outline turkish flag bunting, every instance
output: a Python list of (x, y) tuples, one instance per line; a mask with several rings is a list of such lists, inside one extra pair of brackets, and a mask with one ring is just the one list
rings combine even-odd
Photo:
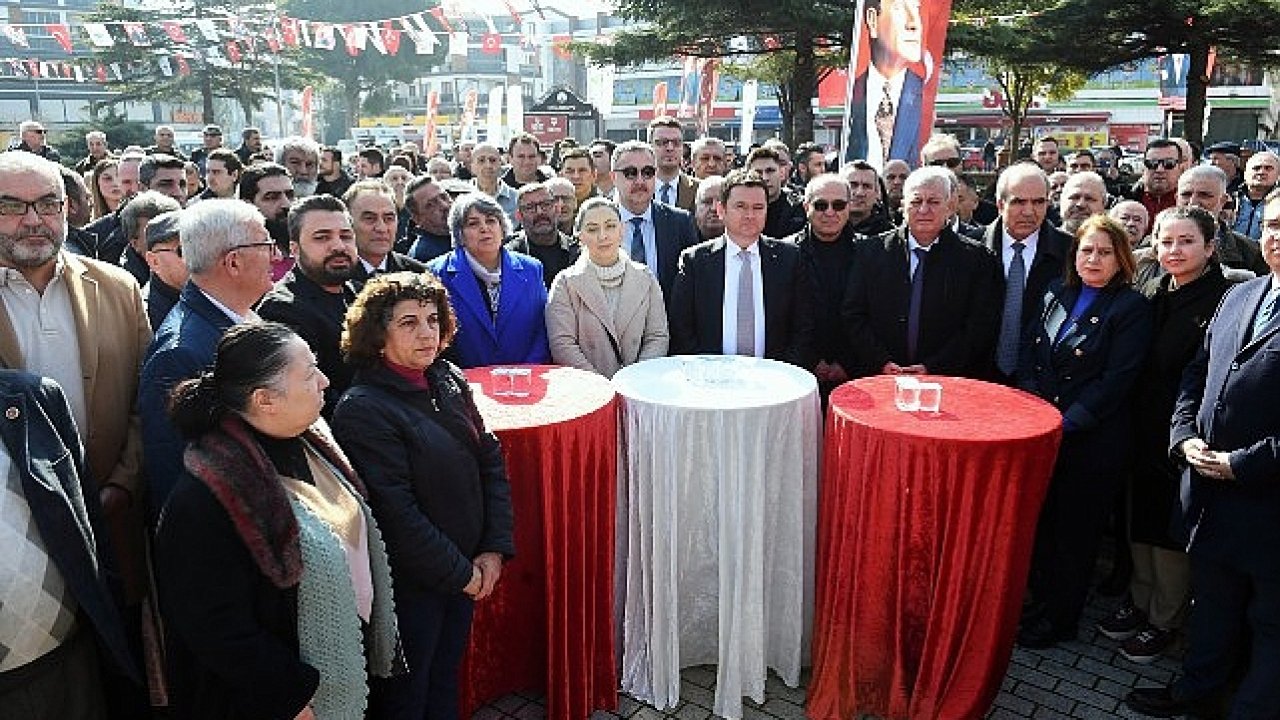
[(446, 19), (443, 9), (438, 6), (430, 9), (430, 12), (435, 19), (439, 22), (446, 32), (453, 32), (453, 28)]
[(498, 33), (490, 32), (484, 34), (482, 38), (481, 51), (485, 54), (493, 55), (501, 53), (501, 38)]
[(281, 31), (283, 42), (290, 47), (298, 47), (298, 42), (297, 21), (293, 18), (289, 17), (281, 17)]
[(67, 24), (56, 23), (45, 25), (45, 29), (57, 40), (59, 44), (65, 51), (69, 53), (73, 52), (73, 45), (69, 27)]
[(107, 72), (105, 66), (100, 63), (96, 65), (95, 72), (96, 80), (100, 83), (105, 83), (107, 80)]
[(184, 29), (179, 23), (171, 21), (166, 21), (161, 23), (162, 27), (167, 35), (173, 42), (183, 44), (188, 42)]
[(228, 59), (233, 63), (237, 64), (241, 62), (242, 57), (240, 49), (236, 41), (232, 40), (227, 42), (226, 46)]
[(179, 54), (174, 57), (177, 65), (178, 74), (185, 77), (191, 75), (191, 70), (188, 62), (185, 56)]
[(393, 27), (390, 20), (384, 20), (381, 25), (381, 36), (388, 55), (396, 55), (400, 46), (401, 38), (401, 32)]

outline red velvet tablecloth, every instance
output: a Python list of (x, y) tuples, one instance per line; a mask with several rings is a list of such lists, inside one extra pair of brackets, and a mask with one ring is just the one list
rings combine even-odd
[(496, 593), (476, 605), (470, 645), (462, 667), (463, 717), (469, 717), (479, 705), (511, 692), (546, 692), (548, 717), (557, 720), (585, 720), (594, 709), (615, 710), (618, 704), (613, 619), (613, 577), (617, 450), (617, 399), (608, 381), (601, 376), (570, 368), (547, 366), (520, 366), (532, 369), (529, 397), (493, 397), (493, 391), (506, 389), (506, 378), (493, 378), (488, 367), (465, 371), (487, 426), (500, 438), (512, 487), (517, 557), (506, 565)]
[(1038, 513), (1050, 478), (1060, 436), (1061, 417), (1053, 407), (1027, 394), (984, 382), (955, 378), (923, 378), (944, 385), (940, 414), (904, 413), (894, 407), (894, 378), (881, 375), (848, 383), (833, 391), (827, 421), (818, 528), (818, 562), (812, 674), (807, 712), (813, 720), (846, 720), (864, 713), (890, 718), (958, 720), (983, 717), (997, 694), (1012, 650), (1029, 565)]

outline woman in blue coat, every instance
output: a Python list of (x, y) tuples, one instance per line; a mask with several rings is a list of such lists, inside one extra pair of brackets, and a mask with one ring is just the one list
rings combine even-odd
[(1042, 648), (1075, 638), (1097, 552), (1113, 498), (1127, 470), (1130, 431), (1129, 402), (1133, 385), (1142, 370), (1153, 329), (1152, 314), (1147, 300), (1129, 286), (1136, 267), (1123, 226), (1104, 216), (1093, 216), (1077, 230), (1064, 279), (1051, 284), (1042, 301), (1039, 320), (1031, 324), (1018, 374), (1020, 386), (1052, 403), (1062, 412), (1064, 435), (1048, 492), (1040, 515), (1029, 583), (1030, 598), (1017, 641), (1023, 647)]
[(547, 295), (541, 263), (535, 258), (505, 249), (503, 244), (511, 231), (509, 219), (497, 202), (482, 192), (465, 194), (454, 202), (448, 217), (454, 244), (453, 251), (435, 259), (427, 266), (445, 285), (457, 316), (457, 333), (447, 356), (462, 368), (505, 364), (546, 363), (551, 360), (544, 317)]

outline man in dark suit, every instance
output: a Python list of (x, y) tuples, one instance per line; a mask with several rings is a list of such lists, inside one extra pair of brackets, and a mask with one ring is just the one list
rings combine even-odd
[(352, 283), (357, 292), (362, 288), (366, 280), (374, 275), (401, 271), (422, 272), (426, 267), (423, 263), (393, 250), (397, 235), (399, 217), (391, 187), (381, 180), (369, 179), (356, 182), (347, 190), (343, 200), (351, 215), (359, 258), (352, 276)]
[(623, 224), (622, 245), (631, 259), (645, 264), (658, 280), (668, 304), (677, 270), (677, 262), (682, 250), (698, 243), (697, 232), (690, 212), (653, 200), (657, 169), (656, 156), (651, 146), (639, 141), (628, 141), (616, 146), (612, 158), (612, 178)]
[(318, 367), (329, 380), (325, 395), (324, 417), (328, 417), (339, 398), (351, 384), (353, 371), (343, 360), (339, 349), (345, 313), (355, 294), (348, 282), (354, 274), (358, 262), (352, 221), (342, 201), (328, 195), (314, 195), (298, 201), (291, 207), (288, 218), (292, 254), (296, 259), (295, 265), (260, 301), (256, 311), (262, 318), (286, 324), (309, 344), (316, 357)]
[[(1067, 254), (1072, 242), (1071, 237), (1048, 222), (1049, 186), (1047, 175), (1035, 164), (1024, 162), (1009, 167), (998, 177), (996, 189), (999, 218), (986, 229), (985, 243), (1001, 262), (1003, 283), (998, 299), (1000, 326), (990, 378), (1003, 384), (1015, 385), (1014, 375), (1023, 342), (1023, 328), (1037, 320), (1036, 316), (1050, 281), (1063, 276)], [(1016, 268), (1021, 276), (1012, 274)]]
[(157, 330), (142, 368), (138, 392), (138, 410), (141, 417), (143, 453), (150, 492), (149, 512), (153, 525), (182, 469), (182, 455), (185, 443), (170, 422), (167, 411), (169, 392), (180, 381), (197, 375), (212, 363), (221, 334), (231, 325), (256, 318), (251, 308), (272, 286), (271, 273), (272, 261), (279, 258), (280, 249), (268, 233), (263, 215), (249, 203), (231, 199), (205, 200), (184, 211), (179, 226), (180, 243), (190, 275), (177, 303)]
[(739, 354), (785, 361), (806, 369), (814, 368), (813, 284), (809, 267), (794, 244), (762, 236), (767, 210), (767, 185), (757, 174), (740, 170), (729, 173), (722, 188), (718, 210), (725, 222), (725, 234), (681, 252), (679, 270), (672, 291), (669, 315), (672, 354)]
[(77, 720), (108, 716), (108, 685), (119, 677), (140, 678), (107, 580), (112, 562), (102, 548), (101, 512), (67, 400), (57, 382), (24, 371), (0, 369), (0, 461), (7, 479), (6, 500), (0, 503), (0, 533), (4, 538), (4, 552), (0, 562), (0, 584), (6, 589), (0, 617), (0, 713), (8, 717), (53, 717)]
[(1216, 699), (1225, 689), (1246, 651), (1248, 668), (1233, 701), (1231, 718), (1274, 718), (1280, 705), (1280, 553), (1280, 406), (1275, 401), (1275, 389), (1280, 377), (1280, 198), (1273, 194), (1264, 207), (1261, 243), (1270, 274), (1237, 286), (1226, 295), (1208, 328), (1203, 348), (1185, 371), (1171, 426), (1170, 453), (1186, 462), (1182, 485), (1184, 519), (1188, 528), (1194, 608), (1188, 624), (1189, 648), (1183, 662), (1184, 675), (1169, 687), (1137, 689), (1125, 701), (1136, 712), (1162, 717), (1193, 713)]
[(652, 119), (647, 128), (648, 140), (655, 153), (655, 159), (658, 172), (655, 184), (654, 200), (691, 212), (694, 211), (697, 180), (683, 172), (684, 149), (683, 130), (680, 121), (671, 116), (663, 116)]
[(844, 160), (865, 159), (878, 166), (891, 159), (900, 159), (914, 167), (920, 163), (920, 127), (924, 80), (913, 68), (924, 60), (922, 22), (918, 0), (866, 0), (864, 7), (864, 30), (869, 38), (870, 56), (866, 71), (855, 78), (849, 106), (849, 133), (845, 143)]
[(927, 167), (911, 173), (904, 186), (905, 225), (862, 242), (854, 264), (841, 310), (858, 366), (849, 369), (854, 377), (876, 374), (926, 373), (980, 377), (988, 364), (999, 327), (1000, 264), (988, 248), (955, 234), (947, 225), (955, 207), (951, 172), (945, 168)]

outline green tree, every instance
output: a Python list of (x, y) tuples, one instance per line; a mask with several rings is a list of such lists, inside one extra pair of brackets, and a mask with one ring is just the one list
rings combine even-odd
[[(813, 101), (821, 75), (839, 61), (840, 50), (846, 47), (852, 27), (855, 3), (850, 0), (742, 0), (733, 4), (714, 0), (617, 0), (617, 11), (623, 18), (641, 25), (611, 35), (609, 43), (574, 43), (573, 50), (586, 54), (593, 62), (630, 66), (650, 61), (664, 61), (679, 55), (701, 57), (727, 57), (739, 65), (749, 65), (752, 58), (769, 58), (744, 73), (780, 85), (779, 106), (784, 122), (784, 139), (792, 144), (813, 140)], [(742, 37), (749, 38), (746, 47), (735, 39)]]
[(124, 114), (111, 107), (107, 107), (100, 112), (95, 112), (93, 117), (88, 123), (68, 128), (52, 138), (51, 143), (60, 153), (65, 164), (71, 166), (88, 153), (84, 138), (85, 134), (94, 130), (104, 131), (107, 136), (108, 146), (117, 149), (132, 145), (150, 145), (154, 140), (153, 131), (141, 123), (129, 120)]
[[(1208, 83), (1208, 62), (1211, 48), (1222, 57), (1261, 67), (1280, 65), (1280, 55), (1275, 54), (1275, 38), (1280, 32), (1280, 2), (1247, 0), (1084, 0), (1036, 1), (1018, 3), (983, 0), (964, 0), (961, 4), (967, 9), (997, 6), (1039, 10), (1037, 17), (1019, 23), (1021, 40), (997, 55), (1009, 62), (1051, 62), (1090, 76), (1128, 62), (1169, 54), (1188, 54), (1189, 58), (1185, 135), (1197, 141), (1202, 138)], [(989, 50), (973, 54), (992, 56)]]
[[(236, 42), (241, 55), (237, 62), (228, 57), (227, 41), (232, 39), (224, 34), (218, 41), (208, 40), (193, 26), (184, 23), (185, 42), (177, 42), (164, 31), (161, 22), (181, 19), (243, 17), (249, 6), (236, 0), (184, 0), (170, 5), (145, 9), (104, 2), (92, 13), (84, 17), (84, 21), (106, 23), (115, 45), (95, 50), (95, 59), (106, 66), (117, 65), (123, 70), (121, 80), (108, 71), (106, 86), (116, 94), (107, 103), (114, 104), (140, 100), (149, 101), (191, 102), (200, 99), (204, 122), (214, 122), (214, 97), (231, 98), (239, 104), (247, 121), (264, 101), (275, 97), (274, 76), (268, 70), (278, 62), (281, 88), (296, 90), (318, 81), (319, 76), (299, 67), (291, 53), (273, 54), (259, 35), (253, 42)], [(120, 23), (138, 23), (150, 45), (138, 47), (131, 41)], [(182, 74), (177, 56), (180, 52), (186, 59), (190, 74)], [(166, 61), (170, 69), (167, 75), (161, 69)], [(226, 22), (219, 22), (219, 30), (227, 30)]]
[[(364, 50), (353, 56), (347, 53), (341, 34), (335, 34), (336, 47), (332, 50), (313, 48), (303, 50), (301, 62), (307, 67), (329, 79), (341, 94), (346, 112), (344, 127), (354, 127), (359, 121), (362, 96), (396, 82), (407, 83), (425, 75), (444, 61), (448, 43), (445, 31), (433, 17), (428, 15), (426, 19), (429, 27), (436, 35), (438, 41), (430, 55), (418, 55), (408, 35), (403, 35), (397, 53), (384, 55), (369, 43)], [(283, 0), (280, 4), (282, 11), (291, 16), (309, 20), (313, 19), (338, 24), (349, 22), (402, 17), (406, 12), (406, 4), (401, 0), (367, 0), (357, 3), (346, 0)]]

